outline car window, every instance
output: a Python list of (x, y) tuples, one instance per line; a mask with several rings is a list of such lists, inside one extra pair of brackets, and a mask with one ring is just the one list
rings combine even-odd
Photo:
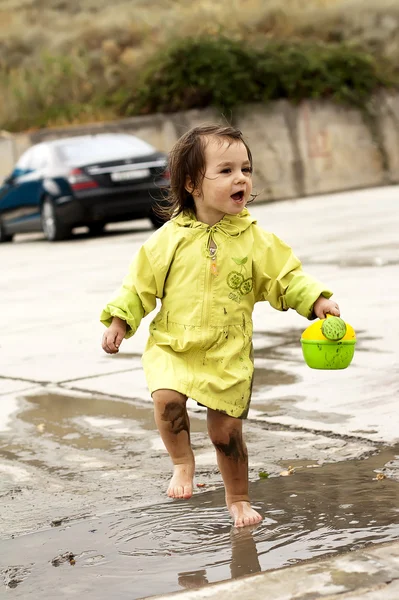
[(30, 170), (31, 168), (31, 163), (33, 155), (33, 148), (31, 148), (27, 150), (27, 151), (23, 153), (16, 163), (14, 171), (21, 172), (25, 172)]
[(32, 147), (31, 170), (40, 170), (44, 168), (48, 164), (49, 160), (49, 154), (47, 146), (40, 144), (39, 145)]
[(47, 147), (43, 144), (39, 144), (31, 147), (20, 157), (14, 169), (14, 172), (17, 176), (31, 171), (43, 169), (49, 162), (49, 152)]
[(154, 153), (155, 149), (150, 145), (143, 141), (133, 136), (122, 136), (105, 138), (105, 136), (102, 138), (78, 138), (75, 140), (68, 140), (57, 146), (57, 150), (61, 160), (70, 165), (81, 163), (94, 163), (104, 161), (109, 161), (131, 157), (145, 156)]

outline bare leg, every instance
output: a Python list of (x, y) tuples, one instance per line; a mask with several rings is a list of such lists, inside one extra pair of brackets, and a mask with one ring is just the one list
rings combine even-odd
[(242, 436), (242, 420), (234, 418), (220, 412), (208, 409), (208, 429), (209, 435), (216, 449), (218, 465), (224, 482), (226, 495), (226, 504), (237, 528), (258, 523), (262, 520), (262, 516), (251, 507), (248, 492), (248, 456), (246, 446)]
[(168, 487), (167, 495), (172, 498), (176, 498), (187, 499), (191, 497), (193, 492), (193, 481), (195, 464), (193, 454), (190, 443), (190, 425), (186, 407), (187, 397), (180, 393), (173, 390), (162, 389), (155, 391), (152, 395), (154, 403), (154, 413), (157, 426), (164, 444), (173, 462), (174, 468), (173, 476)]

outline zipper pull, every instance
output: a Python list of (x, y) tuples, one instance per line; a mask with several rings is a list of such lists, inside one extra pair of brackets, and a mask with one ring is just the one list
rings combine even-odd
[(218, 276), (218, 272), (217, 267), (215, 260), (216, 259), (212, 259), (211, 267), (211, 271), (212, 275), (217, 276)]
[(210, 268), (212, 275), (217, 276), (218, 274), (216, 259), (217, 248), (214, 246), (210, 245), (209, 249), (211, 260), (211, 268)]

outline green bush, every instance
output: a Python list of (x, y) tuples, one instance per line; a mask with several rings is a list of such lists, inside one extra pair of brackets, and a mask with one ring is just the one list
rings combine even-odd
[[(36, 69), (21, 68), (13, 70), (7, 73), (3, 71), (0, 75), (0, 86), (5, 92), (3, 96), (3, 105), (0, 112), (5, 121), (5, 126), (10, 130), (18, 130), (27, 128), (33, 125), (43, 127), (49, 122), (62, 118), (67, 121), (71, 121), (80, 113), (85, 102), (92, 101), (92, 91), (89, 87), (85, 92), (84, 86), (87, 80), (87, 75), (83, 62), (73, 58), (43, 54)], [(8, 110), (5, 109), (5, 100), (7, 100)]]
[(386, 67), (364, 51), (347, 46), (316, 43), (288, 42), (269, 42), (259, 49), (224, 37), (218, 38), (202, 37), (204, 38), (182, 40), (156, 54), (136, 84), (136, 89), (120, 109), (126, 114), (144, 114), (158, 112), (171, 112), (214, 105), (224, 109), (231, 109), (237, 105), (252, 102), (265, 102), (285, 98), (296, 102), (306, 98), (330, 98), (336, 101), (350, 103), (362, 106), (378, 87), (395, 85), (393, 77), (388, 74)]
[(395, 86), (397, 82), (386, 65), (365, 52), (348, 46), (287, 41), (283, 42), (270, 41), (260, 47), (218, 36), (179, 41), (155, 54), (143, 71), (138, 65), (117, 64), (105, 66), (94, 64), (86, 54), (66, 56), (43, 54), (35, 69), (24, 68), (8, 70), (0, 69), (0, 129), (19, 131), (33, 127), (42, 127), (100, 120), (111, 120), (126, 116), (162, 112), (172, 112), (215, 105), (226, 112), (241, 104), (286, 99), (294, 101), (310, 98), (325, 98), (367, 108), (367, 101), (378, 88)]

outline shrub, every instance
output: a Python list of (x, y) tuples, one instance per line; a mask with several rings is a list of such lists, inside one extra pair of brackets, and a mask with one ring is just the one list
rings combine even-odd
[(76, 121), (93, 119), (93, 115), (101, 103), (100, 96), (95, 91), (94, 82), (90, 81), (87, 65), (84, 59), (76, 57), (54, 56), (43, 54), (36, 69), (22, 68), (0, 73), (0, 87), (3, 101), (0, 110), (0, 126), (12, 131), (22, 130), (31, 127), (43, 127), (53, 124), (66, 124)]
[(203, 37), (198, 39), (181, 40), (156, 54), (137, 82), (135, 91), (120, 109), (126, 114), (140, 114), (158, 112), (170, 112), (214, 105), (223, 109), (231, 109), (240, 104), (260, 101), (265, 102), (285, 98), (296, 101), (306, 98), (331, 98), (337, 101), (362, 105), (378, 87), (394, 85), (394, 80), (383, 65), (366, 52), (347, 46), (316, 43), (286, 42), (270, 42), (256, 49), (248, 45), (222, 37), (218, 38)]
[(307, 98), (327, 98), (365, 108), (370, 97), (379, 87), (396, 85), (395, 79), (381, 59), (376, 59), (364, 51), (343, 45), (324, 44), (317, 42), (270, 41), (258, 46), (218, 36), (181, 40), (167, 46), (150, 59), (146, 66), (134, 56), (105, 65), (89, 52), (67, 56), (43, 54), (34, 68), (0, 69), (0, 129), (18, 131), (33, 127), (42, 127), (114, 119), (124, 116), (162, 112), (172, 112), (215, 105), (228, 112), (240, 104), (286, 99), (297, 101)]
[(256, 58), (255, 52), (239, 43), (223, 38), (202, 38), (198, 40), (188, 40), (180, 41), (160, 51), (151, 59), (147, 68), (138, 82), (130, 109), (135, 113), (167, 112), (183, 110), (190, 108), (201, 108), (213, 104), (232, 106), (242, 101), (243, 89), (247, 98), (257, 92), (257, 86), (252, 77), (253, 68), (251, 64)]

